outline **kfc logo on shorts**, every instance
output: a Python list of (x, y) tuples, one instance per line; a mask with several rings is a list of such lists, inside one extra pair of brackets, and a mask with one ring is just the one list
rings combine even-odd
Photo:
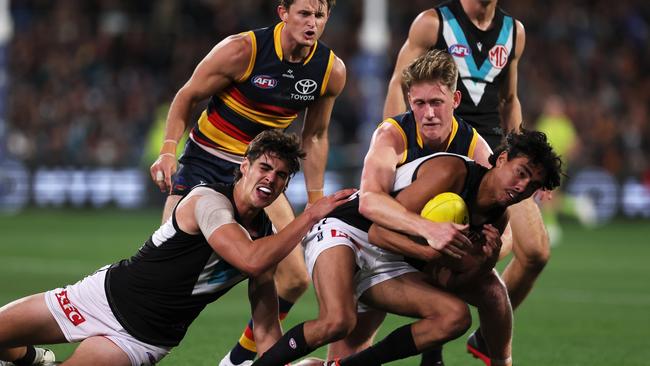
[(59, 304), (69, 321), (75, 326), (77, 326), (86, 321), (85, 319), (75, 306), (71, 304), (68, 298), (66, 289), (60, 292), (55, 294), (56, 297)]
[(465, 57), (470, 55), (472, 50), (468, 47), (464, 45), (460, 44), (453, 44), (455, 45), (451, 45), (448, 49), (448, 51), (452, 56), (457, 57)]
[(508, 57), (509, 56), (508, 51), (505, 46), (501, 45), (495, 45), (489, 52), (489, 59), (492, 65), (496, 68), (501, 69), (505, 67), (507, 63)]
[(331, 237), (338, 237), (349, 238), (349, 237), (346, 233), (338, 231), (334, 229), (331, 229)]
[(263, 89), (270, 89), (274, 88), (277, 84), (277, 80), (267, 75), (260, 75), (253, 77), (252, 82), (256, 87)]

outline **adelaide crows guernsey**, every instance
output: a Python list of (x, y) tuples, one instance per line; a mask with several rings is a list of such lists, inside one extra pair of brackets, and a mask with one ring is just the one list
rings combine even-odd
[[(439, 151), (432, 150), (424, 145), (420, 134), (412, 111), (407, 111), (409, 112), (387, 119), (382, 123), (391, 123), (398, 129), (404, 140), (406, 150), (398, 166), (402, 165), (424, 156), (430, 155)], [(454, 117), (452, 121), (452, 128), (450, 136), (445, 152), (463, 155), (473, 159), (475, 147), (478, 140), (478, 136), (477, 131), (468, 124), (458, 117)]]
[(511, 61), (515, 55), (516, 29), (515, 20), (497, 6), (492, 26), (488, 30), (484, 31), (476, 27), (465, 13), (459, 0), (453, 0), (442, 4), (436, 8), (440, 21), (440, 25), (436, 44), (434, 48), (448, 51), (453, 57), (458, 67), (459, 73), (458, 89), (462, 94), (461, 103), (455, 112), (478, 130), (494, 150), (503, 133), (500, 123), (499, 112), (499, 88), (508, 71)]
[[(184, 336), (189, 326), (206, 305), (219, 298), (236, 284), (244, 280), (246, 276), (219, 256), (212, 248), (202, 234), (187, 234), (178, 227), (175, 210), (172, 218), (160, 227), (144, 244), (135, 255), (112, 265), (108, 271), (105, 284), (108, 301), (115, 316), (125, 329), (134, 337), (149, 344), (170, 347), (177, 346)], [(255, 232), (260, 233), (254, 239), (272, 234), (272, 224), (262, 210), (255, 220)], [(232, 192), (233, 185), (214, 184), (198, 186), (211, 188), (227, 197), (235, 208)], [(241, 219), (235, 210), (235, 221), (241, 224)]]
[(207, 107), (189, 136), (199, 145), (241, 157), (252, 139), (264, 130), (271, 129), (286, 129), (298, 114), (325, 93), (335, 58), (334, 53), (320, 41), (315, 44), (304, 61), (300, 63), (292, 63), (284, 60), (280, 37), (284, 22), (275, 26), (247, 32), (252, 42), (252, 54), (247, 70), (239, 80), (211, 98)]

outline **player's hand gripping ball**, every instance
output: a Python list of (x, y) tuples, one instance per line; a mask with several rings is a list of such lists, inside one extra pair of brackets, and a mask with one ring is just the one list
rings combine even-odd
[[(433, 222), (452, 222), (458, 224), (467, 224), (469, 221), (469, 212), (467, 206), (462, 197), (455, 193), (449, 192), (445, 192), (437, 195), (426, 203), (421, 212), (421, 216)], [(446, 255), (430, 263), (424, 267), (423, 271), (431, 274), (434, 279), (441, 285), (446, 287), (451, 285), (453, 281), (454, 273), (463, 272), (471, 268), (476, 267), (477, 264), (472, 254), (480, 245), (469, 249), (469, 254), (460, 259), (453, 258)], [(467, 234), (473, 242), (478, 238), (472, 238), (476, 233), (471, 232)]]

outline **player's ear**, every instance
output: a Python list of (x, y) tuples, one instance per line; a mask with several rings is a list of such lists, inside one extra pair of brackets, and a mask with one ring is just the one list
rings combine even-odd
[(495, 166), (499, 167), (501, 166), (508, 161), (508, 152), (506, 151), (502, 151), (497, 158)]
[(281, 5), (280, 4), (277, 8), (277, 12), (279, 17), (282, 21), (286, 23), (288, 19), (288, 9)]
[(243, 178), (247, 173), (250, 167), (250, 162), (248, 158), (246, 157), (240, 165), (239, 168)]
[(458, 90), (457, 89), (454, 93), (453, 100), (454, 103), (453, 104), (454, 109), (458, 107), (461, 101), (462, 95), (460, 91)]

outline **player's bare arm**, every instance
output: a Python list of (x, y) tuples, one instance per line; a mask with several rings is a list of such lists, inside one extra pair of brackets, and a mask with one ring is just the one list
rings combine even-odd
[(437, 43), (439, 20), (437, 12), (433, 9), (429, 9), (419, 14), (413, 22), (410, 29), (408, 37), (400, 50), (392, 76), (389, 83), (383, 114), (383, 118), (388, 118), (405, 112), (407, 108), (402, 83), (402, 71), (415, 59), (423, 54)]
[(241, 34), (228, 37), (216, 45), (197, 66), (189, 80), (179, 90), (172, 101), (166, 122), (164, 142), (158, 158), (150, 168), (151, 177), (163, 192), (171, 189), (171, 176), (177, 169), (176, 154), (177, 144), (186, 128), (190, 125), (189, 119), (192, 111), (197, 104), (224, 89), (243, 75), (248, 67), (252, 52), (251, 40), (249, 34)]
[[(346, 189), (337, 192), (333, 195), (327, 196), (316, 202), (277, 234), (252, 240), (250, 234), (239, 224), (235, 222), (226, 223), (214, 229), (208, 238), (208, 242), (219, 256), (242, 272), (252, 277), (258, 276), (272, 267), (289, 254), (311, 227), (335, 208), (347, 201), (347, 197), (355, 191), (351, 189)], [(191, 197), (185, 204), (181, 203), (177, 209), (177, 221), (182, 230), (189, 233), (197, 233), (201, 231), (195, 211), (199, 197)], [(222, 212), (215, 215), (222, 215)]]
[(342, 91), (345, 85), (346, 79), (346, 69), (344, 63), (336, 56), (324, 94), (313, 104), (307, 109), (303, 126), (302, 135), (302, 147), (306, 154), (306, 158), (303, 164), (303, 168), (307, 193), (311, 204), (323, 196), (324, 176), (326, 165), (329, 145), (328, 138), (328, 129), (335, 100)]
[(369, 149), (364, 161), (360, 186), (360, 193), (359, 212), (370, 220), (386, 227), (413, 235), (418, 235), (418, 221), (421, 220), (419, 216), (408, 211), (387, 193), (392, 191), (396, 173), (396, 168), (405, 152), (405, 142), (395, 126), (389, 123), (382, 123), (373, 134)]
[(514, 131), (519, 131), (521, 126), (523, 117), (520, 102), (517, 91), (518, 67), (518, 63), (523, 53), (525, 45), (525, 31), (523, 25), (520, 21), (516, 21), (517, 34), (516, 39), (515, 55), (510, 64), (506, 79), (502, 85), (499, 95), (500, 99), (499, 108), (499, 113), (501, 117), (502, 128), (505, 134)]
[(441, 253), (425, 243), (417, 242), (413, 238), (373, 223), (368, 232), (368, 241), (374, 245), (392, 252), (401, 254), (407, 257), (417, 259), (428, 262), (436, 259), (440, 257)]
[(277, 294), (273, 275), (275, 267), (261, 275), (250, 279), (248, 290), (252, 319), (255, 325), (253, 331), (256, 342), (256, 346), (259, 354), (263, 354), (267, 350), (282, 336), (282, 332), (278, 315)]

